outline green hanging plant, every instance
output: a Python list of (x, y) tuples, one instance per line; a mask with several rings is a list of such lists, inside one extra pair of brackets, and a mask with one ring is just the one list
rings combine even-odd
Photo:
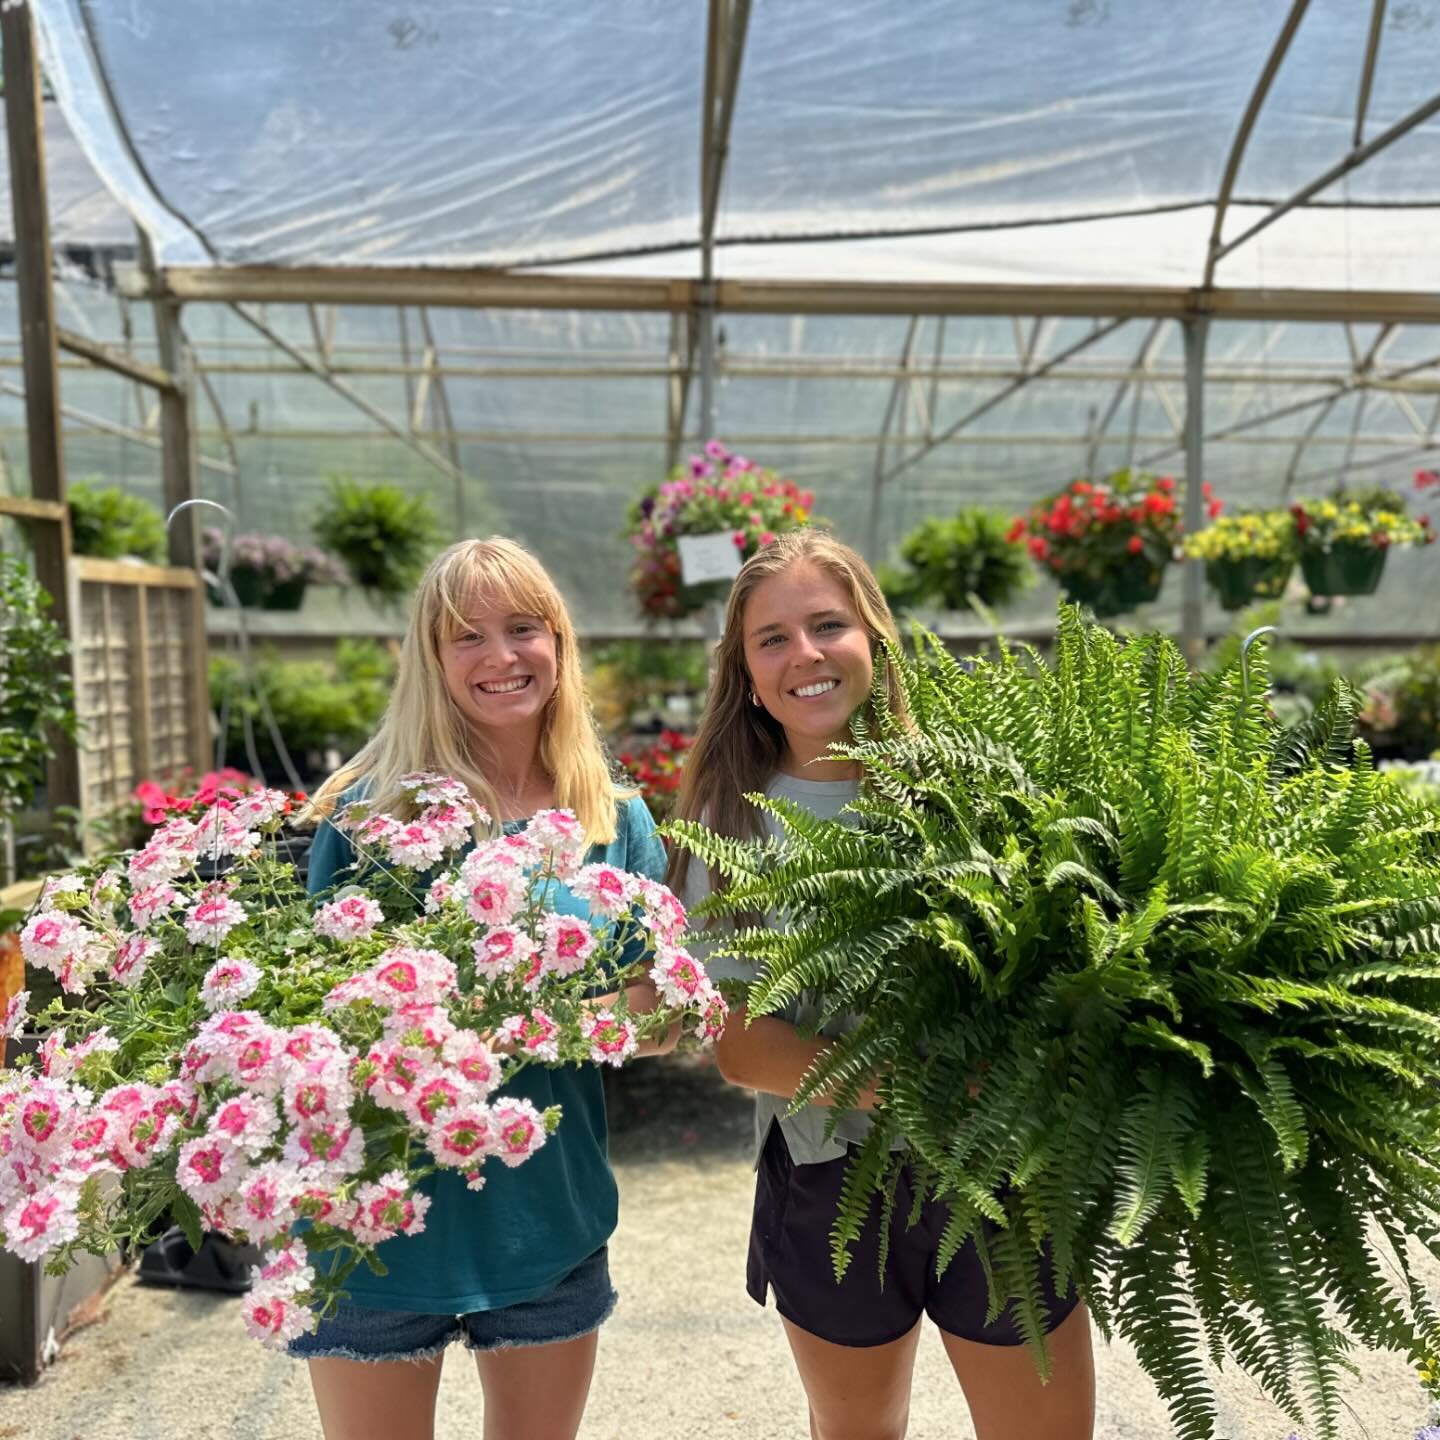
[(164, 564), (167, 558), (166, 532), (162, 515), (156, 507), (116, 486), (95, 487), (85, 482), (75, 482), (67, 490), (72, 533), (72, 550), (78, 555), (112, 558), (131, 556), (156, 564)]
[(428, 499), (391, 484), (364, 485), (345, 477), (331, 477), (329, 498), (314, 521), (315, 536), (323, 547), (341, 558), (354, 582), (383, 601), (394, 602), (407, 598), (440, 541), (439, 523)]
[(1009, 604), (1034, 582), (1034, 571), (1023, 542), (1013, 531), (1011, 519), (1004, 513), (977, 506), (964, 506), (952, 517), (928, 517), (901, 542), (901, 554), (909, 569), (902, 571), (886, 568), (880, 578), (888, 600), (900, 607), (935, 605), (950, 611), (969, 611), (973, 597), (990, 610)]
[[(1299, 1422), (1333, 1436), (1340, 1404), (1335, 1380), (1349, 1339), (1434, 1364), (1440, 1325), (1406, 1244), (1440, 1253), (1440, 813), (1375, 774), (1364, 742), (1351, 741), (1356, 693), (1337, 682), (1303, 728), (1285, 732), (1267, 712), (1264, 656), (1195, 677), (1173, 641), (1155, 634), (1122, 641), (1062, 606), (1054, 665), (1008, 648), (964, 671), (933, 637), (918, 636), (919, 659), (891, 654), (913, 716), (841, 747), (869, 777), (850, 824), (821, 821), (784, 802), (756, 800), (785, 824), (784, 846), (717, 839), (695, 823), (672, 824), (673, 835), (730, 880), (708, 913), (783, 912), (786, 927), (739, 930), (729, 947), (764, 966), (745, 1001), (750, 1014), (770, 1014), (803, 989), (822, 1003), (824, 1020), (858, 1011), (860, 1026), (822, 1053), (796, 1096), (797, 1107), (827, 1090), (843, 1108), (874, 1079), (882, 1099), (872, 1134), (851, 1165), (833, 1236), (837, 1273), (843, 1273), (870, 1195), (892, 1181), (891, 1141), (904, 1134), (922, 1185), (952, 1207), (938, 1260), (943, 1268), (972, 1235), (993, 1272), (991, 1306), (1011, 1309), (1043, 1369), (1044, 1343), (1035, 1282), (1042, 1239), (1050, 1236), (1062, 1285), (1072, 1279), (1105, 1334), (1129, 1339), (1186, 1438), (1212, 1436), (1217, 1412), (1202, 1362), (1231, 1357)], [(987, 1246), (979, 1227), (986, 1216), (1002, 1228)]]

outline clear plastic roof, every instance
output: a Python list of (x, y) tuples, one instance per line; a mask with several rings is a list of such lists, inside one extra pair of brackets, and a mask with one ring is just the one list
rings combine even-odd
[[(1288, 15), (1305, 10), (1244, 148), (1222, 233), (1230, 241), (1347, 157), (1364, 160), (1218, 262), (1218, 287), (1440, 292), (1440, 119), (1433, 119), (1440, 1), (1246, 0), (1011, 0), (1002, 7), (927, 0), (758, 0), (750, 9), (713, 239), (719, 278), (1152, 286), (1199, 286), (1236, 133)], [(700, 275), (707, 6), (703, 1), (413, 0), (402, 9), (365, 0), (253, 0), (239, 7), (214, 0), (38, 0), (46, 65), (64, 120), (47, 113), (52, 222), (65, 276), (57, 301), (63, 326), (155, 359), (149, 305), (119, 298), (86, 250), (125, 260), (142, 225), (162, 266), (494, 267), (577, 275)], [(680, 424), (669, 397), (695, 374), (684, 315), (595, 311), (187, 303), (182, 319), (197, 362), (202, 490), (236, 509), (242, 526), (305, 535), (328, 474), (386, 478), (428, 493), (455, 534), (503, 530), (530, 542), (562, 578), (594, 632), (632, 627), (620, 530), (625, 504), (700, 432), (694, 383)], [(1077, 475), (1130, 463), (1181, 473), (1185, 385), (1180, 325), (1174, 320), (721, 313), (717, 321), (715, 433), (809, 485), (842, 535), (883, 557), (920, 518), (972, 500), (1018, 509)], [(1440, 326), (1275, 320), (1212, 322), (1205, 385), (1206, 475), (1234, 505), (1255, 505), (1331, 487), (1343, 474), (1403, 487), (1440, 447)], [(159, 498), (158, 422), (149, 396), (75, 359), (62, 374), (70, 475), (100, 475)], [(1354, 633), (1435, 633), (1440, 612), (1440, 567), (1433, 553), (1392, 557), (1398, 579), (1324, 623)], [(23, 473), (24, 437), (13, 292), (0, 285), (0, 461)], [(1053, 597), (1039, 589), (1017, 619), (1043, 619)], [(323, 599), (307, 605), (301, 624), (333, 624)], [(1415, 122), (1372, 155), (1357, 149)]]

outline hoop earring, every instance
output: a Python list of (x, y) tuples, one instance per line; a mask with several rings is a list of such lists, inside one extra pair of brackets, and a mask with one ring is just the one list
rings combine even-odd
[(752, 705), (756, 707), (760, 707), (761, 703), (755, 691), (751, 688), (750, 695), (750, 700)]

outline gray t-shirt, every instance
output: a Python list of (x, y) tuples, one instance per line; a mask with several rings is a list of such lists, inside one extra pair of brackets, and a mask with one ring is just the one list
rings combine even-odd
[[(833, 1108), (812, 1104), (797, 1115), (787, 1115), (788, 1099), (779, 1096), (756, 1093), (755, 1160), (759, 1159), (772, 1124), (778, 1122), (794, 1164), (821, 1163), (845, 1156), (848, 1145), (864, 1142), (872, 1123), (867, 1111), (848, 1111), (838, 1117), (832, 1138), (826, 1139), (826, 1126), (835, 1115)], [(794, 801), (821, 819), (845, 818), (841, 812), (858, 796), (858, 780), (806, 780), (777, 772), (765, 790), (769, 796)], [(718, 941), (698, 929), (690, 934), (689, 949), (706, 963), (709, 974), (716, 980), (733, 979), (749, 982), (758, 977), (758, 965), (733, 956), (709, 956)], [(813, 1032), (822, 1008), (802, 996), (779, 1011), (774, 1016)], [(710, 893), (708, 871), (692, 859), (680, 897), (689, 910)], [(837, 1036), (853, 1030), (861, 1017), (849, 1016), (820, 1028), (819, 1034)], [(767, 833), (779, 839), (784, 835), (780, 825), (767, 814), (763, 818)]]

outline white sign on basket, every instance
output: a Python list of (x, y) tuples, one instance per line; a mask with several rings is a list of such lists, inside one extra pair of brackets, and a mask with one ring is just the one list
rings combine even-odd
[(741, 552), (735, 544), (732, 530), (699, 535), (677, 536), (683, 583), (688, 586), (714, 581), (733, 580), (739, 573), (742, 562)]

